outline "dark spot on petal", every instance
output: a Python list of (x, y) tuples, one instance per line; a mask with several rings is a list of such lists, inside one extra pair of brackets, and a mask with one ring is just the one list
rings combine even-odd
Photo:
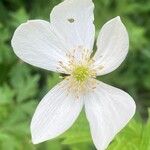
[(72, 18), (70, 18), (67, 20), (71, 23), (75, 22), (76, 21)]

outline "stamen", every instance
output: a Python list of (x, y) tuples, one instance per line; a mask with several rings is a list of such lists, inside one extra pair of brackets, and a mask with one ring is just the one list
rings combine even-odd
[[(68, 90), (68, 94), (72, 93), (72, 95), (74, 95), (77, 100), (79, 99), (81, 94), (85, 94), (86, 92), (93, 91), (95, 90), (97, 86), (97, 82), (95, 79), (97, 74), (96, 73), (97, 68), (95, 69), (93, 68), (92, 70), (92, 67), (95, 62), (95, 60), (89, 56), (91, 55), (90, 51), (82, 46), (78, 46), (77, 48), (70, 50), (70, 52), (66, 53), (66, 55), (69, 61), (67, 62), (69, 63), (64, 63), (61, 61), (59, 61), (58, 66), (66, 71), (66, 72), (71, 75), (65, 76), (65, 80), (69, 81), (68, 82), (67, 88)], [(78, 53), (81, 49), (82, 53), (79, 53), (79, 57), (81, 57), (81, 59), (76, 59), (76, 57)], [(101, 66), (97, 69), (103, 69), (103, 66)]]
[(86, 80), (89, 76), (89, 71), (88, 67), (81, 66), (77, 66), (73, 72), (72, 74), (76, 81), (77, 79), (78, 82), (82, 82)]

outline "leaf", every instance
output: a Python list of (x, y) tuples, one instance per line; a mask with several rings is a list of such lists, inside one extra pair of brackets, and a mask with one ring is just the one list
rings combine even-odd
[(14, 27), (16, 27), (22, 23), (26, 22), (29, 18), (29, 17), (24, 8), (21, 8), (18, 10), (14, 13), (15, 12), (11, 13), (11, 16), (13, 21), (11, 22)]
[(8, 29), (9, 28), (4, 27), (4, 25), (2, 24), (0, 24), (0, 42), (3, 43), (1, 42), (6, 42), (9, 38), (10, 37), (10, 33)]
[(58, 73), (52, 73), (52, 74), (48, 76), (47, 80), (48, 86), (49, 89), (53, 88), (57, 83), (61, 82), (60, 74)]
[(35, 96), (37, 92), (39, 78), (39, 74), (33, 75), (31, 77), (30, 70), (26, 65), (20, 63), (18, 64), (12, 68), (11, 72), (10, 73), (10, 77), (12, 74), (11, 83), (17, 95), (16, 96), (17, 101), (24, 101), (31, 98), (35, 97)]
[(142, 124), (142, 123), (138, 121), (132, 120), (129, 124), (123, 131), (119, 133), (112, 143), (108, 148), (108, 150), (121, 150), (119, 149), (126, 150), (149, 150), (150, 138), (150, 129), (149, 122), (145, 124)]
[(82, 112), (78, 119), (75, 123), (66, 133), (59, 137), (64, 139), (62, 143), (65, 144), (69, 145), (72, 144), (82, 143), (86, 142), (88, 142), (86, 143), (91, 142), (91, 138), (89, 128), (88, 123), (86, 119), (85, 114)]
[(9, 134), (1, 132), (0, 133), (0, 148), (6, 150), (14, 150), (18, 147), (18, 143), (14, 137), (9, 135)]
[(11, 103), (15, 94), (14, 90), (13, 90), (6, 84), (0, 87), (0, 105), (4, 104), (8, 104)]

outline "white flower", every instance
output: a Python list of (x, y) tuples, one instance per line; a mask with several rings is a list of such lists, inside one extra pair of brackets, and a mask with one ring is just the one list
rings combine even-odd
[(128, 40), (128, 35), (125, 27), (118, 16), (117, 17), (107, 22), (102, 28), (97, 41), (97, 50), (94, 56), (91, 59), (91, 55), (93, 48), (95, 32), (95, 28), (93, 23), (94, 19), (93, 11), (94, 7), (92, 0), (65, 0), (65, 1), (56, 6), (52, 11), (50, 16), (51, 20), (50, 23), (42, 20), (34, 20), (24, 23), (17, 28), (12, 39), (12, 46), (16, 55), (24, 61), (32, 65), (49, 70), (66, 74), (68, 75), (64, 80), (53, 88), (42, 100), (38, 106), (33, 117), (31, 124), (32, 141), (35, 144), (57, 137), (68, 129), (76, 120), (84, 105), (87, 118), (89, 122), (92, 136), (95, 145), (98, 150), (104, 150), (115, 136), (129, 121), (134, 115), (136, 106), (132, 98), (128, 94), (121, 90), (94, 79), (100, 75), (104, 75), (113, 71), (123, 62), (128, 52), (129, 41)]

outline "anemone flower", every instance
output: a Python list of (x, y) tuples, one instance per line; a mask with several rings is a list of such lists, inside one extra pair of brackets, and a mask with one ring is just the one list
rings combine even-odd
[(47, 140), (57, 137), (71, 127), (79, 115), (84, 105), (86, 116), (88, 120), (93, 141), (98, 150), (105, 150), (115, 136), (129, 121), (134, 115), (136, 107), (135, 103), (131, 97), (125, 92), (119, 89), (106, 84), (100, 81), (96, 80), (96, 77), (107, 74), (118, 68), (125, 58), (128, 52), (129, 43), (127, 30), (119, 17), (113, 18), (104, 25), (101, 30), (97, 40), (97, 51), (93, 57), (93, 50), (95, 31), (95, 27), (93, 23), (94, 19), (94, 13), (93, 15), (94, 5), (92, 0), (65, 0), (53, 9), (50, 15), (50, 22), (42, 20), (31, 20), (20, 25), (15, 32), (12, 39), (12, 46), (15, 53), (18, 57), (27, 63), (50, 71), (66, 74), (66, 76), (63, 81), (56, 85), (53, 89), (49, 91), (39, 104), (31, 121), (31, 128), (32, 140), (34, 144), (40, 143)]

